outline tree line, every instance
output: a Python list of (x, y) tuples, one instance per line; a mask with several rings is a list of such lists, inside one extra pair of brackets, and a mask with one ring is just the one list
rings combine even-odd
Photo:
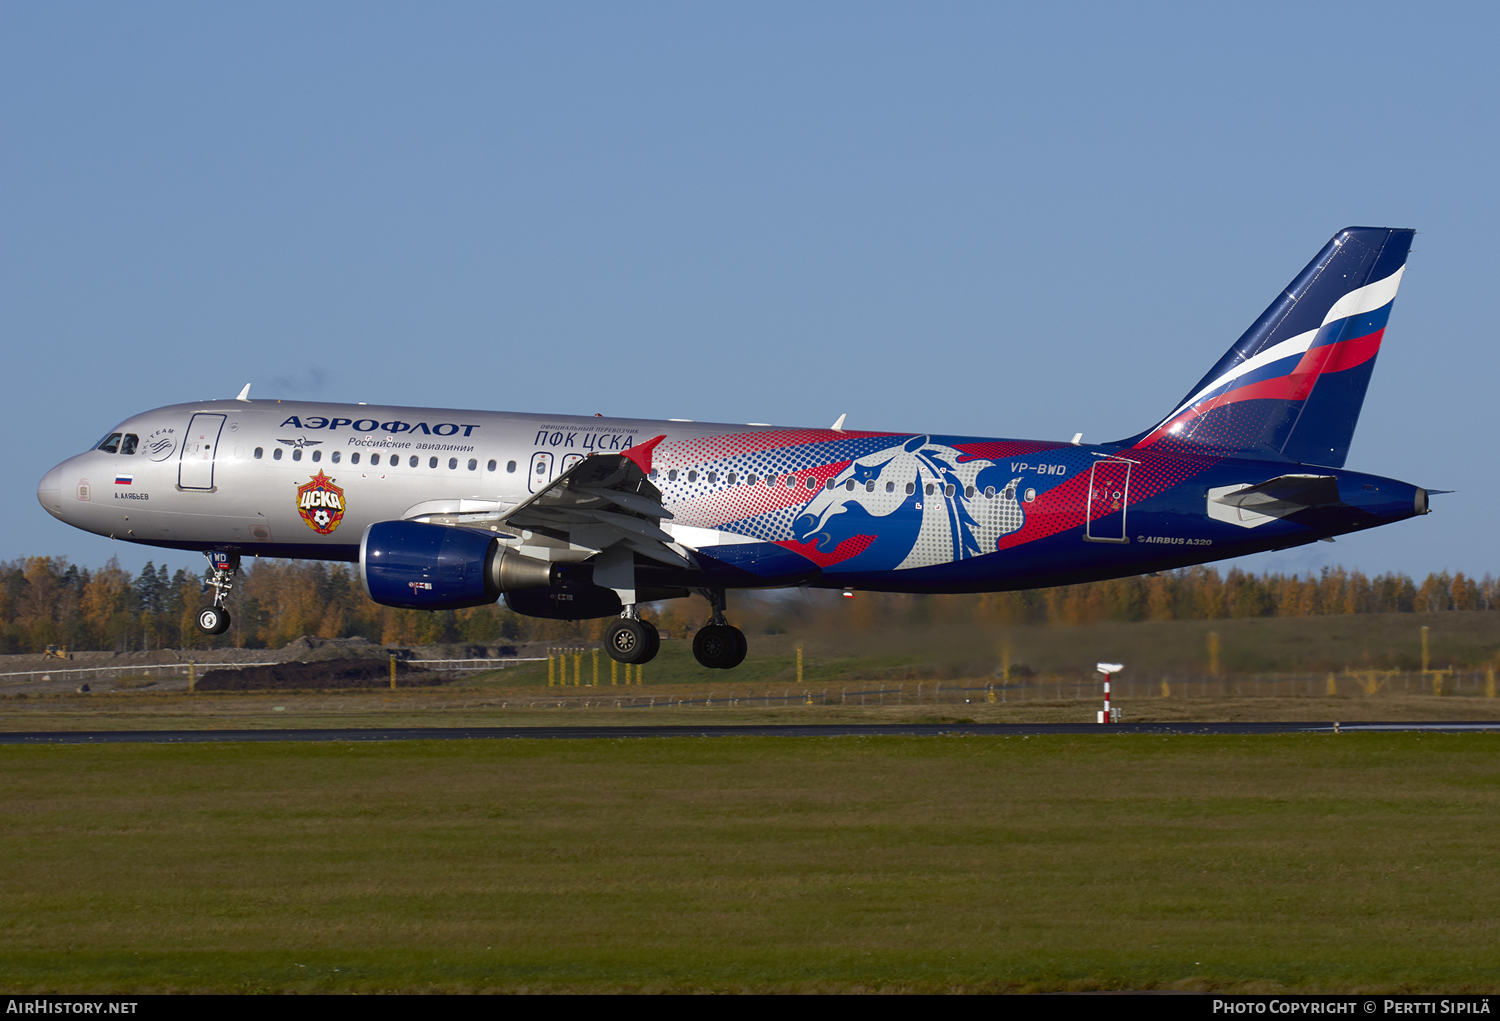
[[(575, 642), (599, 639), (606, 621), (546, 621), (513, 614), (503, 603), (454, 611), (432, 612), (393, 609), (370, 602), (350, 565), (261, 559), (248, 564), (228, 602), (233, 624), (224, 636), (201, 635), (194, 623), (197, 610), (211, 600), (203, 575), (148, 564), (134, 577), (114, 560), (98, 569), (82, 568), (58, 557), (32, 557), (0, 564), (0, 653), (36, 653), (50, 646), (125, 652), (161, 648), (278, 648), (304, 635), (332, 638), (363, 637), (384, 644)], [(1103, 621), (1189, 620), (1386, 613), (1425, 613), (1500, 610), (1500, 585), (1488, 572), (1481, 580), (1461, 572), (1431, 572), (1419, 583), (1406, 574), (1367, 575), (1340, 567), (1323, 569), (1316, 576), (1192, 567), (1173, 572), (1042, 589), (964, 596), (917, 596), (860, 592), (848, 605), (834, 593), (815, 591), (802, 598), (732, 593), (731, 614), (747, 631), (872, 630), (943, 623), (1079, 625)], [(657, 605), (649, 616), (674, 637), (690, 636), (709, 616), (703, 599), (683, 599)]]

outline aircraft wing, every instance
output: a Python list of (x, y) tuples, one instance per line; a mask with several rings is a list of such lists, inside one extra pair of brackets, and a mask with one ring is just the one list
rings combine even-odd
[(664, 436), (619, 453), (595, 454), (580, 461), (544, 488), (499, 516), (499, 524), (511, 530), (525, 529), (577, 545), (601, 551), (620, 544), (646, 557), (675, 567), (692, 568), (681, 549), (658, 523), (673, 516), (661, 503), (661, 493), (648, 479), (651, 451)]

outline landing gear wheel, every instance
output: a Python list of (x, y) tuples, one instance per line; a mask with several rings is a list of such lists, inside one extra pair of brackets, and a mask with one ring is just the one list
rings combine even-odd
[(712, 669), (726, 669), (738, 664), (744, 657), (744, 639), (737, 629), (728, 625), (711, 623), (700, 629), (694, 638), (693, 647), (694, 656), (702, 666)]
[(748, 648), (748, 643), (742, 631), (736, 627), (726, 625), (733, 636), (736, 643), (736, 651), (732, 658), (724, 664), (723, 669), (731, 669), (740, 665), (747, 656)]
[(605, 637), (605, 645), (609, 655), (616, 661), (637, 664), (648, 662), (655, 657), (660, 645), (660, 636), (656, 628), (648, 622), (630, 618), (621, 618), (610, 627)]
[(206, 606), (199, 610), (196, 621), (198, 629), (207, 635), (217, 635), (225, 633), (230, 628), (230, 614), (224, 609), (217, 606)]
[(702, 666), (715, 669), (731, 669), (742, 663), (746, 656), (748, 645), (744, 635), (739, 629), (729, 625), (712, 623), (702, 627), (695, 637), (693, 648), (695, 657)]

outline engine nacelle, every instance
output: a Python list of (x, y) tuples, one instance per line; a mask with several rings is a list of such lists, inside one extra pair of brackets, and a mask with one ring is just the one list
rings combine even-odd
[(410, 521), (387, 521), (371, 524), (361, 539), (359, 569), (363, 588), (374, 602), (402, 608), (444, 610), (494, 603), (503, 592), (551, 587), (557, 579), (557, 565), (519, 555), (485, 533), (463, 528)]

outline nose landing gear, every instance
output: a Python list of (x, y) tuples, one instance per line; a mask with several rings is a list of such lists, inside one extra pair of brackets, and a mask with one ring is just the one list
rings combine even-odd
[(212, 574), (207, 584), (214, 590), (213, 604), (200, 609), (196, 619), (197, 627), (206, 635), (221, 635), (230, 628), (231, 618), (224, 605), (240, 566), (240, 557), (236, 554), (211, 551), (205, 554), (209, 558)]
[(693, 646), (694, 656), (702, 666), (712, 669), (730, 669), (739, 665), (746, 657), (748, 646), (744, 635), (739, 629), (727, 624), (724, 619), (725, 594), (722, 589), (698, 590), (710, 603), (713, 612), (709, 623), (699, 630), (694, 639)]

